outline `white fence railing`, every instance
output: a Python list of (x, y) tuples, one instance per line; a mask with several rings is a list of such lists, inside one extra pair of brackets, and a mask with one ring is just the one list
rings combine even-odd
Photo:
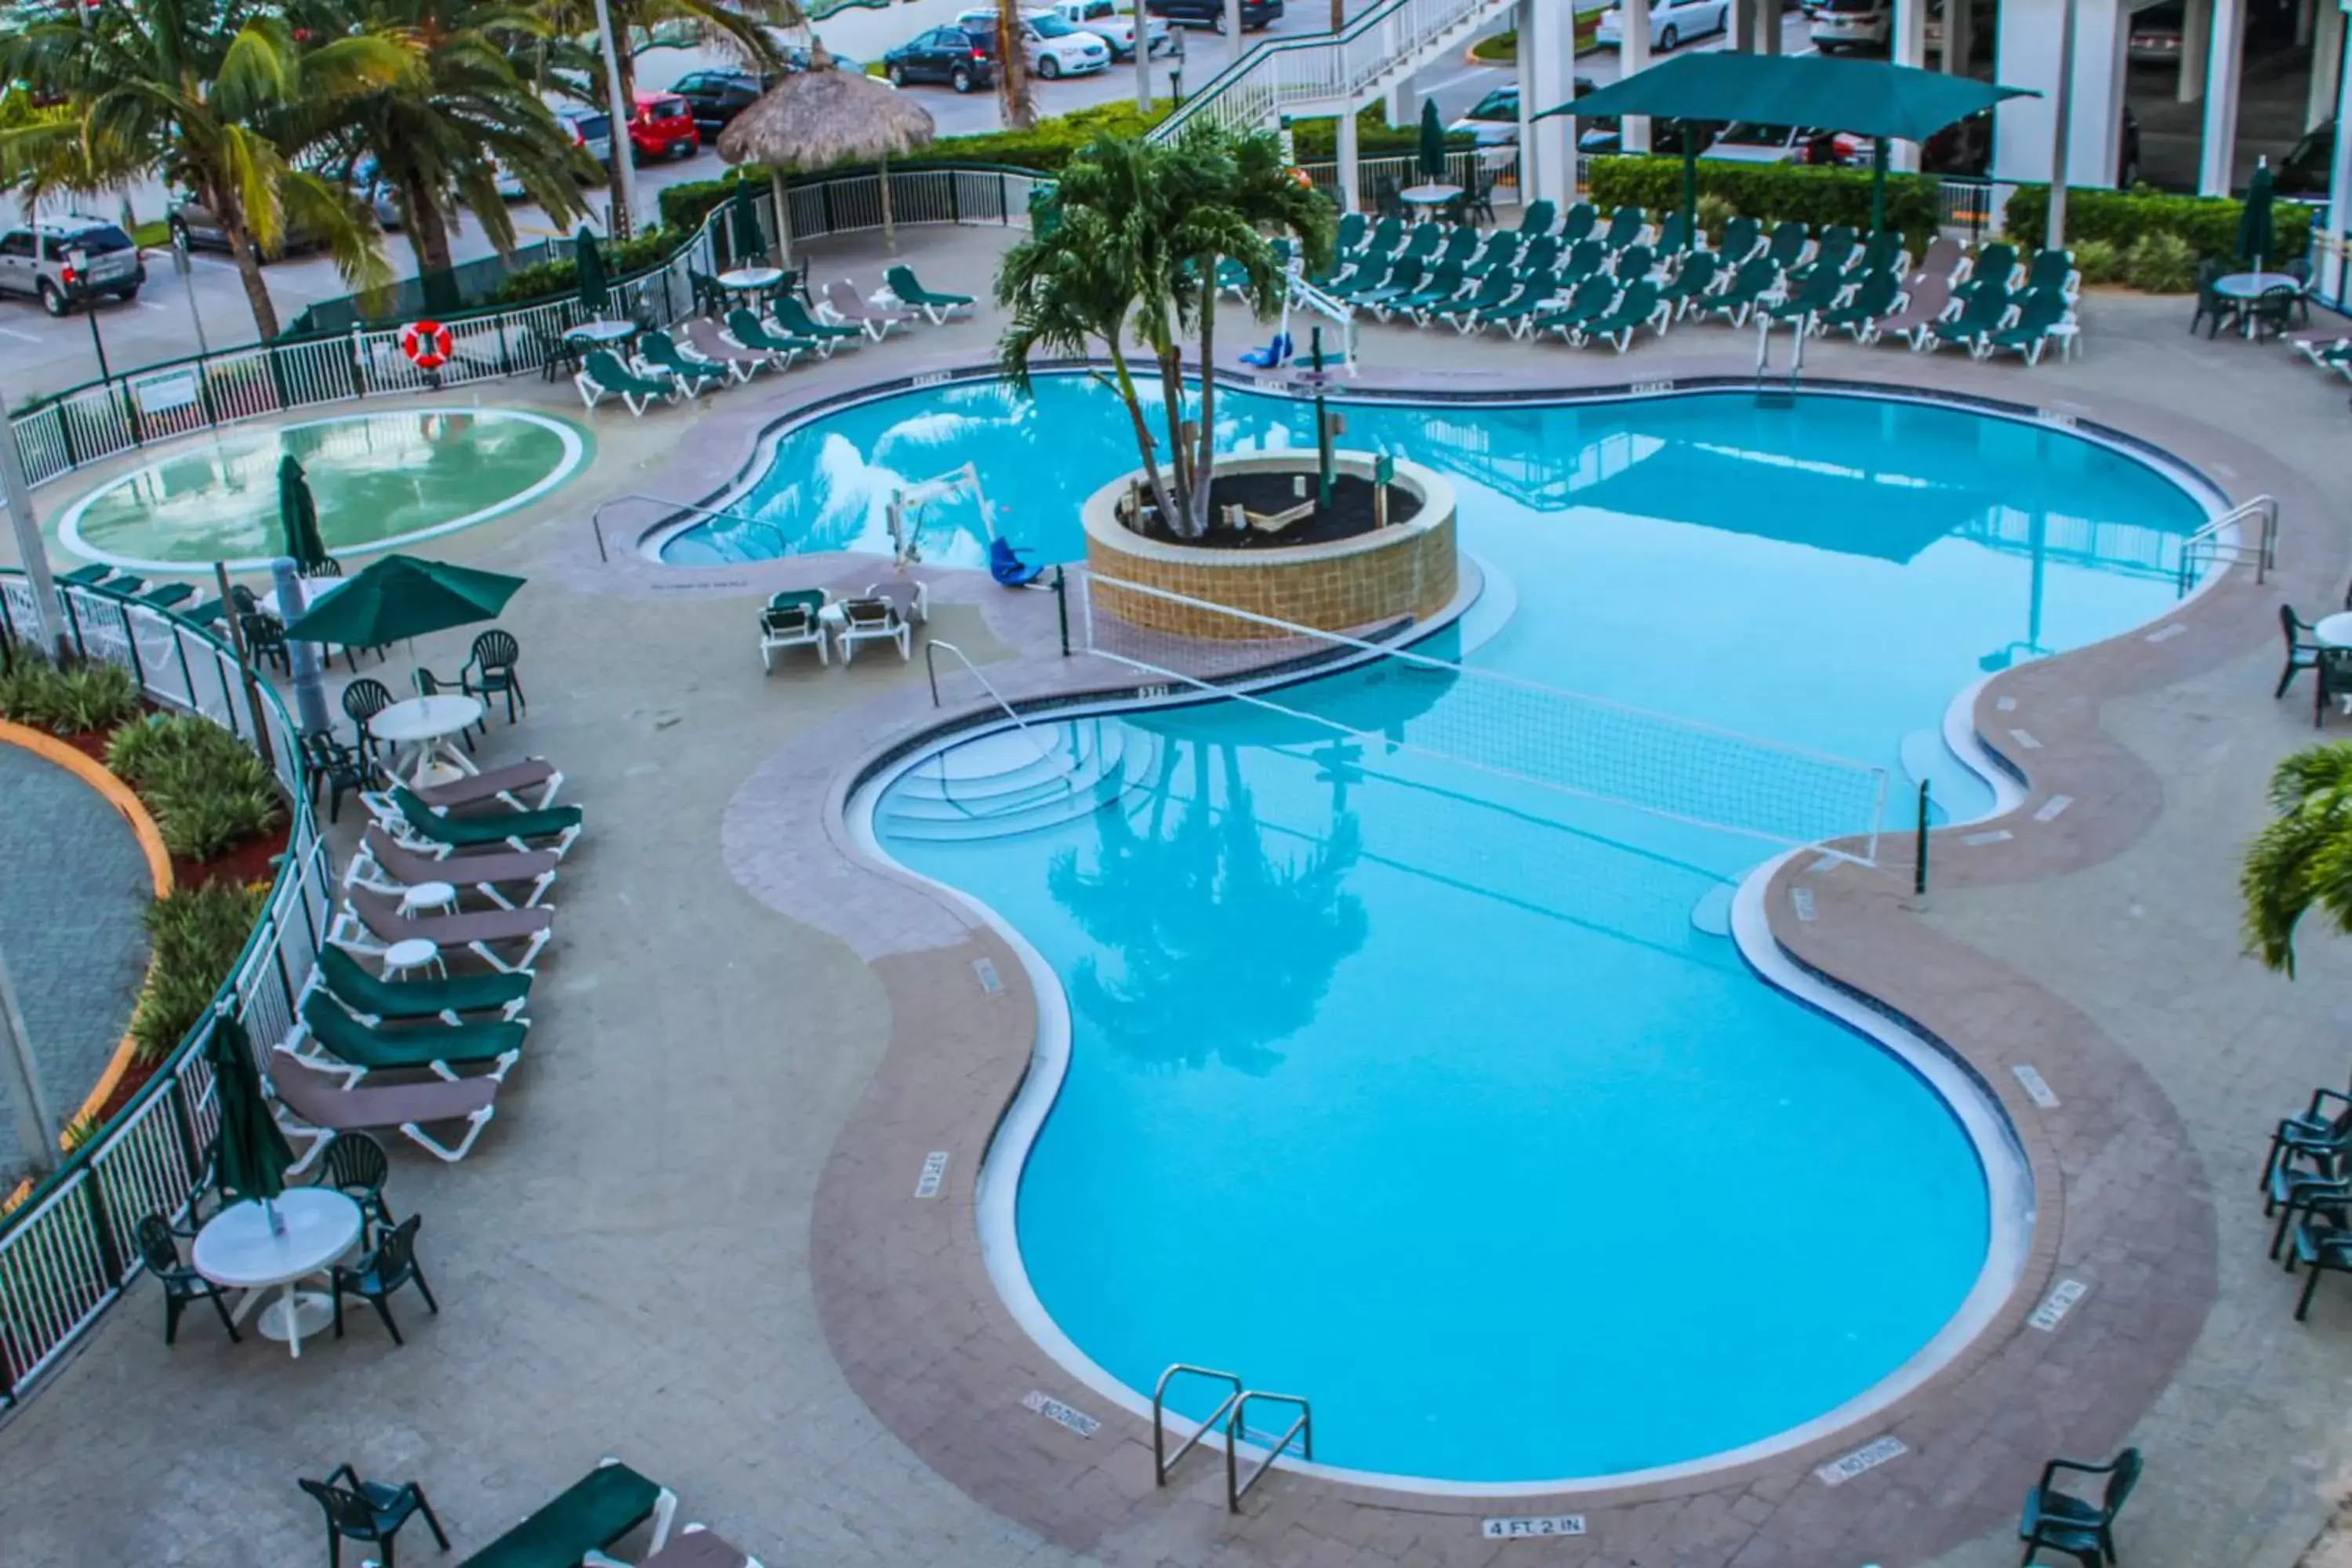
[[(0, 1219), (0, 1403), (15, 1404), (135, 1278), (141, 1268), (134, 1235), (139, 1219), (151, 1214), (179, 1217), (203, 1178), (218, 1114), (204, 1047), (213, 1026), (210, 1016), (186, 1037), (120, 1113)], [(128, 666), (151, 700), (175, 710), (202, 715), (249, 742), (264, 725), (291, 815), (288, 849), (263, 917), (218, 1001), (234, 1009), (260, 1053), (284, 1037), (328, 925), (333, 888), (330, 856), (315, 824), (295, 730), (274, 692), (266, 691), (257, 712), (246, 695), (228, 649), (190, 622), (96, 590), (60, 585), (58, 597), (69, 637), (82, 656)], [(0, 637), (21, 643), (37, 622), (29, 581), (13, 570), (0, 575)]]

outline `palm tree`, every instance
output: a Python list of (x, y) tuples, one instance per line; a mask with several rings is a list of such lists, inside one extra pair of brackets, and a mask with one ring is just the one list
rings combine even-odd
[(2303, 916), (2315, 905), (2326, 914), (2339, 931), (2352, 932), (2352, 742), (2332, 742), (2300, 751), (2282, 760), (2273, 773), (2268, 795), (2277, 816), (2247, 847), (2240, 876), (2248, 945), (2268, 967), (2294, 975), (2293, 937)]
[(422, 69), (413, 79), (345, 105), (336, 132), (352, 150), (371, 153), (400, 210), (422, 276), (431, 279), (451, 268), (450, 224), (459, 203), (470, 209), (501, 256), (514, 248), (515, 230), (498, 190), (499, 169), (508, 171), (560, 227), (586, 214), (566, 137), (552, 113), (514, 68), (509, 51), (545, 34), (545, 24), (533, 15), (492, 0), (354, 0), (339, 7), (340, 26), (407, 35), (415, 40)]
[(1038, 120), (1032, 90), (1020, 11), (1021, 0), (999, 0), (995, 26), (999, 60), (999, 93), (1005, 130), (1026, 131), (1034, 129)]
[(313, 42), (277, 16), (253, 15), (232, 0), (121, 0), (84, 12), (84, 20), (41, 21), (0, 44), (0, 74), (68, 101), (72, 116), (0, 131), (0, 176), (37, 195), (49, 190), (117, 188), (151, 174), (189, 185), (223, 226), (261, 336), (275, 338), (278, 321), (260, 268), (261, 254), (281, 245), (290, 221), (324, 240), (344, 279), (365, 289), (388, 279), (373, 226), (340, 186), (289, 161), (305, 133), (355, 99), (414, 80), (419, 72), (415, 45), (404, 36), (368, 29)]

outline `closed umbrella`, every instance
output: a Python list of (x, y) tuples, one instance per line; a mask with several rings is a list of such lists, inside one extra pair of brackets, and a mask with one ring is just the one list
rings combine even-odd
[(610, 301), (603, 258), (594, 237), (583, 224), (575, 237), (573, 247), (579, 299), (592, 317), (602, 318), (609, 308)]
[(1447, 172), (1447, 150), (1444, 132), (1434, 99), (1424, 99), (1420, 121), (1417, 166), (1418, 172), (1426, 182), (1436, 183), (1444, 181)]
[(494, 619), (525, 579), (445, 563), (394, 553), (380, 558), (286, 627), (289, 639), (352, 647), (378, 647), (448, 628)]
[(2265, 157), (2259, 160), (2243, 203), (2237, 237), (2238, 257), (2250, 263), (2254, 273), (2262, 273), (2266, 258), (2274, 249), (2273, 223), (2273, 177)]
[(282, 458), (278, 475), (279, 489), (279, 512), (288, 554), (295, 560), (299, 571), (308, 573), (323, 565), (329, 558), (319, 526), (315, 501), (299, 462), (289, 453)]
[(281, 1228), (271, 1204), (284, 1191), (286, 1173), (294, 1161), (291, 1150), (266, 1104), (248, 1033), (231, 1010), (223, 1005), (216, 1013), (205, 1052), (215, 1079), (218, 1122), (215, 1157), (215, 1184), (241, 1199), (259, 1200), (269, 1212), (272, 1230)]
[(751, 265), (765, 257), (766, 246), (759, 223), (753, 184), (740, 182), (730, 202), (730, 223), (736, 262), (739, 267)]

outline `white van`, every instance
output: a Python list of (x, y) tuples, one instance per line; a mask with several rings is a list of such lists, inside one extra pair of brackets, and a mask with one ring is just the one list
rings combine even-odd
[[(1072, 26), (1096, 34), (1104, 40), (1117, 61), (1132, 61), (1136, 22), (1134, 11), (1119, 9), (1113, 0), (1052, 0), (1046, 7)], [(1147, 18), (1147, 53), (1156, 57), (1170, 49), (1171, 36), (1167, 23), (1157, 18)]]

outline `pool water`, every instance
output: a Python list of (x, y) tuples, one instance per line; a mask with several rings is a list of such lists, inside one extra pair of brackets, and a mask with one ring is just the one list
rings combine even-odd
[(536, 500), (576, 471), (588, 454), (587, 439), (578, 426), (541, 414), (499, 409), (408, 409), (228, 430), (195, 438), (80, 499), (59, 518), (62, 541), (79, 554), (133, 568), (168, 572), (225, 560), (233, 570), (257, 568), (287, 551), (278, 512), (278, 468), (289, 452), (302, 464), (315, 500), (324, 542), (338, 556), (393, 548), (465, 528)]
[[(1475, 746), (1469, 687), (1387, 665), (1285, 689), (1279, 701), (1389, 740), (1349, 742), (1304, 719), (1231, 702), (1058, 724), (982, 737), (911, 764), (872, 801), (876, 838), (899, 862), (983, 900), (1034, 947), (1068, 997), (1069, 1058), (1034, 1144), (994, 1151), (983, 1206), (1008, 1194), (1018, 1256), (998, 1282), (1060, 1357), (1131, 1403), (1174, 1361), (1234, 1369), (1253, 1385), (1311, 1397), (1320, 1462), (1443, 1485), (1556, 1482), (1684, 1465), (1753, 1447), (1864, 1398), (1932, 1343), (2001, 1264), (1981, 1149), (1909, 1063), (1759, 980), (1724, 933), (1730, 889), (1769, 847), (1639, 808), (1675, 799), (1676, 757), (1663, 749), (1627, 803), (1577, 799), (1413, 749)], [(2179, 543), (2206, 509), (2148, 466), (2057, 430), (1927, 405), (1811, 395), (1782, 409), (1707, 395), (1577, 407), (1349, 407), (1347, 446), (1391, 450), (1444, 471), (1459, 489), (1461, 545), (1490, 572), (1481, 606), (1421, 647), (1442, 658), (1885, 766), (1899, 800), (1927, 771), (1952, 812), (1973, 815), (1991, 797), (1934, 739), (1952, 696), (1985, 670), (2118, 633), (2174, 602)], [(1002, 436), (969, 387), (856, 409), (804, 432), (823, 449), (906, 423), (929, 430), (926, 475), (967, 460), (1045, 554), (1076, 554), (1069, 505), (1133, 460), (1117, 405), (1081, 381), (1044, 381), (1027, 423), (1053, 430), (1054, 462)], [(1234, 447), (1303, 444), (1300, 408), (1225, 393), (1220, 438)]]

